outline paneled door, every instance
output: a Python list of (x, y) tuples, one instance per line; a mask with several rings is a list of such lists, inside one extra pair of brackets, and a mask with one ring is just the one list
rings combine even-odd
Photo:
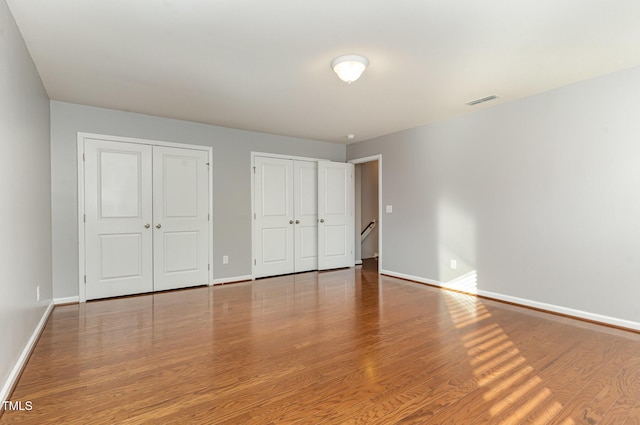
[(333, 162), (254, 156), (254, 277), (260, 277), (294, 273), (322, 269), (354, 266), (354, 197), (353, 165)]
[(255, 235), (254, 253), (255, 257), (255, 271), (256, 277), (268, 276), (292, 273), (294, 269), (294, 251), (293, 236), (294, 232), (293, 205), (293, 161), (278, 158), (256, 157), (254, 164), (255, 217), (254, 215)]
[(318, 262), (317, 258), (318, 248), (318, 218), (317, 197), (318, 167), (316, 161), (308, 161), (296, 160), (294, 163), (294, 272), (301, 272), (318, 269)]
[(318, 165), (318, 266), (320, 270), (354, 266), (354, 228), (355, 224), (354, 211), (354, 193), (353, 164), (321, 161)]
[(86, 298), (93, 299), (148, 292), (153, 291), (152, 202), (152, 146), (146, 145), (91, 140), (85, 140), (85, 264)]
[(84, 147), (85, 237), (85, 295), (87, 300), (208, 284), (209, 175), (207, 151), (103, 140), (85, 139)]
[(208, 156), (207, 152), (189, 149), (154, 146), (153, 153), (154, 276), (154, 291), (208, 284), (208, 279)]

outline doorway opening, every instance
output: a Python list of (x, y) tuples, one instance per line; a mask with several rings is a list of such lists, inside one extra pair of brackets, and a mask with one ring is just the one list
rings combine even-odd
[(367, 260), (376, 262), (378, 273), (382, 268), (382, 154), (348, 161), (355, 165), (355, 223), (355, 264), (361, 264)]

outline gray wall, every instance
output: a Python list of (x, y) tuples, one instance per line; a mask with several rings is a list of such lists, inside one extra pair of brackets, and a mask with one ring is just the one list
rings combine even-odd
[[(344, 162), (346, 153), (345, 145), (271, 135), (112, 110), (51, 101), (52, 208), (53, 236), (53, 281), (55, 298), (78, 296), (77, 168), (77, 132), (85, 132), (207, 146), (213, 147), (213, 192), (214, 200), (213, 227), (214, 279), (251, 275), (251, 242), (250, 151), (310, 157)], [(229, 255), (229, 264), (222, 265), (222, 255)]]
[[(408, 130), (348, 146), (347, 157), (353, 159), (376, 154), (383, 154), (383, 205), (393, 205), (393, 214), (383, 213), (383, 270), (445, 282), (476, 270), (478, 289), (640, 323), (640, 120), (640, 68), (635, 68), (582, 82), (519, 101), (494, 106), (443, 122)], [(450, 270), (450, 259), (457, 259), (458, 269)]]
[[(38, 74), (5, 1), (0, 0), (0, 140), (2, 151), (0, 158), (1, 205), (0, 210), (0, 256), (2, 264), (0, 271), (0, 388), (4, 386), (13, 368), (52, 298), (51, 255), (49, 112), (49, 101)], [(36, 286), (41, 289), (41, 302), (36, 302)]]
[[(360, 216), (361, 220), (360, 227), (360, 231), (364, 230), (371, 220), (378, 219), (378, 161), (372, 161), (360, 164), (361, 170), (361, 211)], [(378, 253), (378, 232), (379, 228), (377, 225), (361, 244), (361, 258), (365, 259), (372, 258)], [(360, 240), (359, 237), (355, 240)]]

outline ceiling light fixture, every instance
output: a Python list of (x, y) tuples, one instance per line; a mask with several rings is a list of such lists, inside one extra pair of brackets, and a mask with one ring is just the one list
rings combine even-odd
[(358, 55), (345, 55), (335, 58), (331, 63), (331, 68), (333, 69), (340, 79), (350, 84), (360, 78), (363, 72), (369, 64), (368, 58)]

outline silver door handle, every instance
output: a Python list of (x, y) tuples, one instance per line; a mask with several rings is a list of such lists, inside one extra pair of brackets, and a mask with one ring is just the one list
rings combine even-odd
[(320, 223), (324, 223), (325, 222), (324, 219), (320, 219)]
[(150, 224), (148, 223), (143, 226), (148, 229), (149, 227), (150, 229)]
[(156, 224), (156, 228), (160, 229), (162, 227), (161, 224)]
[(295, 224), (299, 224), (301, 222), (299, 220), (295, 220)]
[(293, 220), (289, 220), (289, 224), (294, 224), (294, 221)]

